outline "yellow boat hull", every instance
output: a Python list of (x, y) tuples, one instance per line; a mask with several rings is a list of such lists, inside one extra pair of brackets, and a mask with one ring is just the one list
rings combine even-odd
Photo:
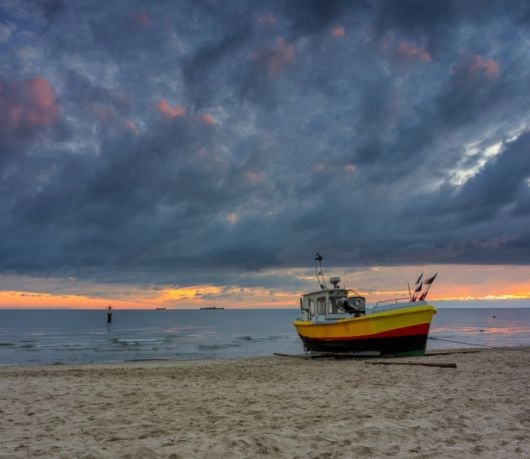
[(432, 305), (423, 304), (371, 313), (362, 316), (323, 322), (295, 321), (294, 325), (307, 350), (322, 352), (355, 352), (376, 351), (382, 354), (406, 354), (419, 355), (424, 354), (431, 322), (436, 310)]

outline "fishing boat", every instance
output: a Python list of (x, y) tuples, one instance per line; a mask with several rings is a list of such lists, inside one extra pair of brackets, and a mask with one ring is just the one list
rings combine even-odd
[(423, 273), (418, 279), (413, 292), (409, 291), (409, 297), (378, 302), (373, 308), (367, 310), (365, 297), (353, 290), (340, 287), (341, 278), (333, 276), (329, 279), (331, 286), (327, 286), (322, 270), (322, 257), (317, 253), (315, 260), (315, 271), (320, 290), (304, 294), (300, 299), (300, 316), (293, 322), (306, 351), (340, 353), (375, 353), (379, 355), (424, 355), (431, 321), (437, 309), (425, 300), (436, 275), (422, 282)]

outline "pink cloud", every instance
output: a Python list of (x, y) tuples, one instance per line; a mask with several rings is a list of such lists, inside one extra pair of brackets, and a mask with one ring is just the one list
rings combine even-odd
[(430, 53), (424, 49), (410, 44), (406, 42), (402, 41), (398, 44), (397, 51), (398, 55), (405, 59), (412, 60), (416, 60), (426, 62), (431, 61), (432, 57)]
[(335, 38), (341, 38), (345, 36), (345, 30), (343, 26), (337, 25), (338, 26), (333, 27), (331, 31), (331, 36)]
[(491, 80), (496, 78), (500, 71), (500, 65), (493, 59), (485, 59), (479, 55), (468, 55), (463, 57), (460, 61), (451, 66), (450, 71), (450, 75), (459, 75), (470, 79), (483, 78), (489, 79)]
[(226, 216), (226, 220), (231, 224), (234, 224), (238, 222), (239, 218), (236, 213), (230, 213), (230, 214)]
[(132, 120), (127, 120), (125, 123), (125, 127), (131, 131), (135, 135), (139, 133), (139, 129), (136, 123)]
[(203, 123), (209, 125), (213, 125), (215, 122), (213, 116), (207, 113), (204, 114), (200, 116), (202, 117), (200, 117)]
[(172, 107), (165, 99), (161, 99), (157, 104), (156, 107), (159, 112), (170, 118), (182, 117), (186, 115), (186, 110), (183, 106), (177, 105)]
[(12, 134), (16, 134), (18, 130), (27, 129), (44, 128), (54, 123), (59, 117), (59, 108), (53, 88), (45, 78), (40, 77), (34, 79), (10, 83), (0, 83), (0, 123), (4, 129)]
[(491, 59), (483, 59), (481, 56), (477, 55), (472, 58), (469, 68), (469, 72), (472, 74), (483, 74), (491, 79), (497, 77), (499, 70), (499, 65), (495, 60)]

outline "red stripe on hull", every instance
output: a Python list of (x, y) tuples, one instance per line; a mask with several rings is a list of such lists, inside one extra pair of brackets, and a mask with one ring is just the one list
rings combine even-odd
[(430, 323), (426, 323), (387, 331), (380, 333), (368, 335), (361, 336), (320, 338), (313, 338), (312, 341), (349, 341), (373, 339), (384, 338), (398, 338), (410, 336), (427, 335), (430, 327)]
[(428, 334), (430, 326), (430, 323), (421, 324), (392, 330), (378, 334), (372, 335), (373, 338), (386, 337), (401, 337), (413, 335), (417, 335)]

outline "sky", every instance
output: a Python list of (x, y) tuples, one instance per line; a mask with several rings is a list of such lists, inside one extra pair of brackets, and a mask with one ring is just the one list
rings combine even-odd
[(340, 275), (347, 285), (374, 301), (405, 294), (421, 273), (438, 276), (430, 291), (431, 299), (530, 298), (530, 5), (527, 1), (317, 0), (184, 0), (174, 1), (2, 0), (0, 12), (0, 307), (199, 307), (297, 307), (299, 294), (316, 289), (313, 260), (317, 250), (324, 258), (324, 275)]

